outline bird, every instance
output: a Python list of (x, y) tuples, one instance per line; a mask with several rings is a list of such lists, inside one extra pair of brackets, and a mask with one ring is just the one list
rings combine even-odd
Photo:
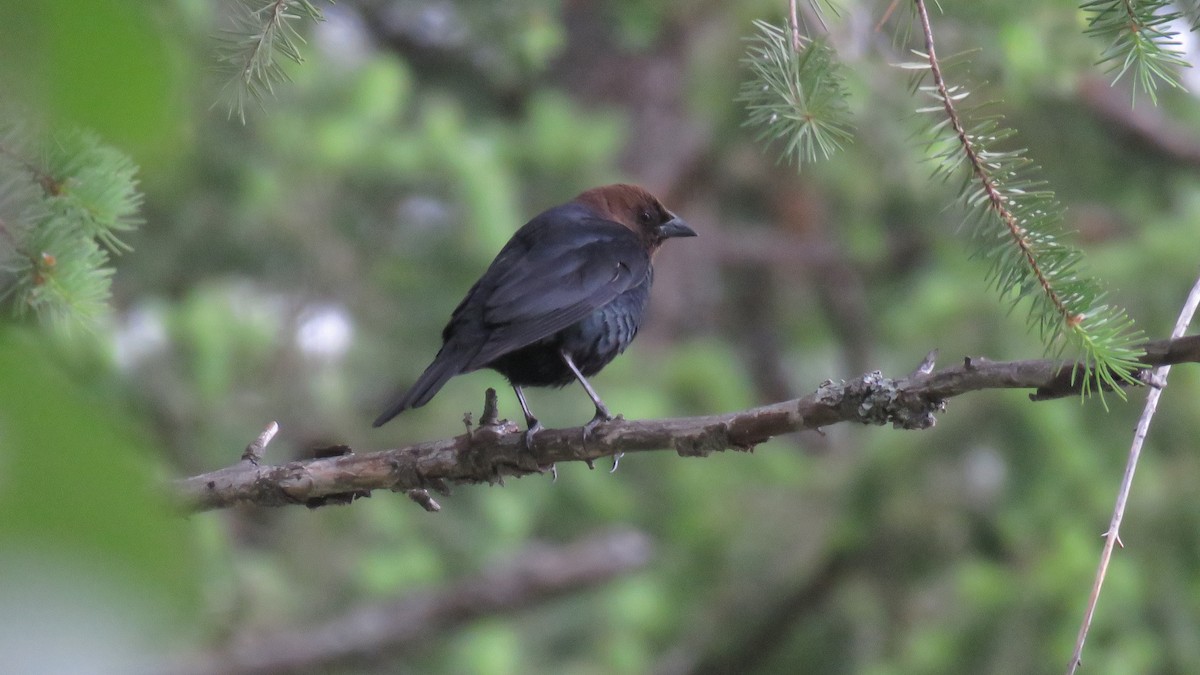
[(563, 387), (577, 380), (595, 405), (595, 415), (584, 427), (585, 437), (614, 417), (586, 378), (593, 376), (627, 348), (638, 332), (653, 280), (652, 260), (666, 239), (698, 236), (694, 230), (643, 187), (630, 184), (613, 184), (586, 190), (570, 201), (542, 212), (516, 231), (452, 313), (442, 333), (442, 347), (412, 387), (398, 397), (373, 422), (377, 428), (406, 410), (426, 404), (454, 376), (490, 367), (505, 377), (514, 391), (526, 421), (524, 444), (529, 449), (542, 425), (530, 409), (523, 387)]

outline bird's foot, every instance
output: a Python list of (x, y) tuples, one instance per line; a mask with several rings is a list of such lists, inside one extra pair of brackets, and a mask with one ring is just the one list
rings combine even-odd
[[(528, 427), (522, 435), (522, 443), (523, 447), (526, 452), (532, 452), (533, 443), (536, 436), (543, 428), (540, 422), (535, 419), (527, 419)], [(538, 470), (543, 473), (549, 472), (552, 477), (552, 482), (556, 482), (558, 477), (556, 465), (553, 463), (547, 466), (539, 465)]]
[[(597, 428), (604, 424), (615, 420), (622, 419), (621, 416), (614, 416), (605, 408), (601, 407), (597, 407), (595, 416), (583, 427), (583, 435), (585, 444), (590, 439)], [(609, 473), (615, 472), (624, 453), (618, 453), (613, 456), (614, 461), (613, 466)], [(589, 459), (588, 464), (589, 468), (595, 468)]]
[(584, 425), (583, 432), (585, 441), (592, 436), (596, 428), (605, 423), (612, 421), (616, 418), (609, 413), (607, 409), (597, 408), (596, 413), (592, 419)]
[(531, 452), (533, 447), (533, 443), (537, 435), (543, 428), (542, 424), (536, 419), (527, 420), (528, 426), (526, 430), (522, 435), (522, 446), (527, 452)]

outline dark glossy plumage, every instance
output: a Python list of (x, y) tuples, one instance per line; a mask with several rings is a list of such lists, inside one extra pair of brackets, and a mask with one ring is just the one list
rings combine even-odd
[(590, 426), (611, 417), (587, 380), (625, 349), (636, 335), (647, 302), (653, 275), (651, 259), (664, 239), (696, 234), (641, 187), (613, 185), (589, 190), (568, 203), (543, 212), (518, 230), (454, 311), (443, 333), (443, 347), (412, 388), (374, 421), (379, 426), (404, 410), (426, 404), (452, 376), (487, 367), (502, 373), (514, 387), (531, 430), (538, 426), (523, 397), (522, 386), (562, 386), (578, 379), (596, 404), (597, 413)]

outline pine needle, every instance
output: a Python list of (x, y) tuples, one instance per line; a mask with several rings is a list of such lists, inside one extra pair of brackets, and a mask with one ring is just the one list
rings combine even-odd
[(743, 62), (751, 69), (751, 76), (743, 84), (737, 100), (745, 103), (748, 115), (744, 126), (759, 127), (757, 140), (765, 144), (782, 144), (781, 160), (794, 161), (797, 166), (829, 158), (853, 138), (844, 79), (834, 50), (823, 40), (800, 38), (788, 28), (756, 20), (759, 34), (747, 40), (750, 44)]

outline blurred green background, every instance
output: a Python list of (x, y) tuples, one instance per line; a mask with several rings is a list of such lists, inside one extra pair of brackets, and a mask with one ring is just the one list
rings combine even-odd
[[(953, 400), (935, 428), (922, 432), (843, 426), (698, 460), (655, 452), (626, 458), (615, 476), (572, 464), (549, 477), (459, 488), (431, 515), (393, 493), (319, 511), (238, 509), (183, 518), (166, 510), (162, 482), (230, 465), (270, 419), (282, 425), (266, 459), (281, 462), (335, 442), (366, 452), (461, 433), (463, 411), (479, 411), (486, 386), (501, 390), (501, 415), (521, 417), (500, 376), (484, 371), (455, 379), (429, 404), (376, 431), (368, 426), (394, 388), (412, 382), (435, 353), (447, 315), (510, 234), (530, 216), (591, 186), (620, 180), (644, 184), (701, 233), (660, 253), (650, 314), (636, 345), (593, 381), (612, 409), (630, 418), (717, 413), (792, 397), (872, 369), (903, 375), (935, 346), (947, 364), (969, 354), (998, 359), (1040, 358), (1041, 346), (988, 290), (952, 207), (953, 187), (929, 181), (906, 75), (891, 65), (906, 59), (902, 10), (876, 31), (888, 2), (845, 2), (829, 26), (849, 72), (858, 138), (841, 156), (796, 173), (754, 143), (735, 98), (752, 19), (779, 20), (786, 2), (512, 1), (501, 3), (341, 0), (319, 25), (303, 25), (305, 63), (242, 123), (221, 106), (213, 36), (224, 26), (230, 5), (212, 0), (125, 1), (2, 3), (3, 87), (48, 123), (89, 127), (140, 163), (145, 223), (116, 262), (113, 315), (92, 333), (53, 337), (5, 319), (0, 336), (0, 672), (152, 672), (179, 653), (209, 654), (232, 639), (315, 625), (363, 604), (400, 597), (485, 571), (538, 543), (565, 543), (618, 525), (646, 532), (656, 549), (649, 566), (595, 589), (443, 631), (417, 647), (320, 672), (571, 673), (1059, 673), (1071, 652), (1141, 401), (1029, 403), (1025, 392), (985, 392)], [(1166, 92), (1158, 109), (1108, 88), (1074, 2), (949, 3), (933, 18), (942, 54), (977, 48), (969, 76), (980, 100), (994, 99), (1061, 199), (1093, 271), (1152, 338), (1165, 337), (1198, 269), (1200, 194), (1196, 157), (1153, 145), (1098, 108), (1097, 97), (1112, 92), (1130, 119), (1167, 121), (1200, 145), (1200, 107), (1188, 92)], [(1181, 365), (1173, 372), (1148, 443), (1083, 662), (1087, 674), (1200, 672), (1200, 471), (1197, 369)], [(531, 392), (531, 403), (548, 426), (579, 425), (592, 415), (588, 398), (575, 389)]]

